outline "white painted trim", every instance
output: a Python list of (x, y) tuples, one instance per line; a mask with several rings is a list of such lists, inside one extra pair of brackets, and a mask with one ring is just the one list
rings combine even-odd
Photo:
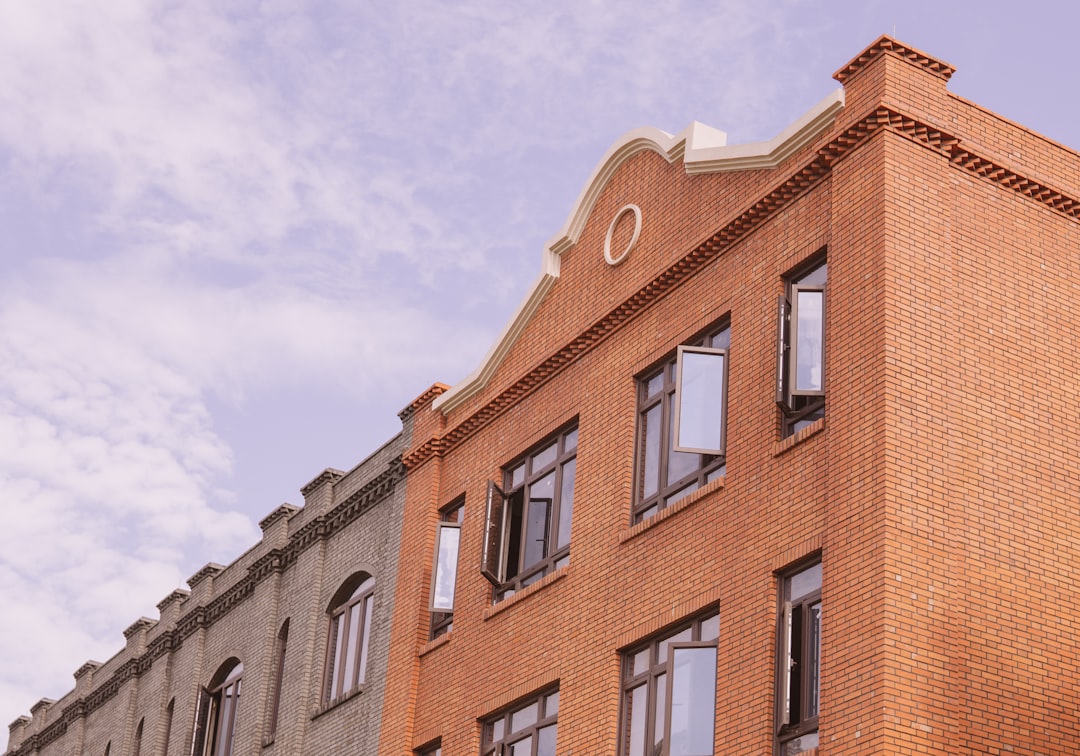
[[(611, 222), (605, 238), (604, 247), (604, 259), (611, 266), (617, 266), (625, 260), (636, 245), (640, 235), (642, 224), (642, 216), (640, 208), (635, 204), (628, 204), (618, 211)], [(611, 255), (611, 245), (614, 232), (621, 218), (628, 212), (634, 215), (634, 227), (631, 238), (626, 248), (621, 252), (617, 258)]]
[(695, 121), (676, 136), (652, 127), (643, 127), (624, 134), (606, 153), (596, 166), (573, 206), (566, 222), (560, 231), (548, 241), (543, 250), (541, 272), (477, 369), (433, 401), (432, 407), (445, 413), (459, 406), (487, 384), (559, 276), (561, 254), (577, 242), (599, 195), (619, 167), (635, 154), (647, 150), (655, 151), (670, 164), (682, 158), (686, 172), (690, 174), (772, 168), (817, 138), (832, 122), (844, 105), (844, 91), (842, 87), (830, 94), (772, 140), (741, 145), (726, 146), (726, 133)]

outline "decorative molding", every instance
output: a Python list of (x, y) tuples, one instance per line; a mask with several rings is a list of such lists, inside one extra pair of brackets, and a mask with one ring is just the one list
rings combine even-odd
[(102, 666), (101, 662), (90, 660), (88, 660), (73, 673), (73, 676), (77, 681), (87, 674), (97, 670)]
[(299, 511), (300, 507), (287, 503), (282, 503), (259, 522), (260, 530), (266, 531), (281, 519), (290, 517), (295, 513)]
[(744, 170), (748, 168), (771, 168), (815, 140), (829, 127), (844, 104), (844, 91), (840, 89), (829, 95), (773, 140), (730, 147), (726, 146), (726, 133), (695, 121), (676, 136), (652, 127), (639, 128), (624, 134), (607, 152), (594, 169), (576, 201), (564, 226), (546, 245), (542, 255), (542, 272), (476, 370), (436, 399), (432, 406), (447, 414), (486, 386), (558, 277), (560, 255), (577, 243), (598, 198), (616, 171), (630, 158), (643, 151), (653, 151), (671, 164), (682, 158), (687, 173)]
[(301, 488), (301, 494), (305, 497), (321, 486), (327, 483), (335, 483), (346, 475), (343, 471), (332, 468), (327, 468)]
[(213, 577), (221, 573), (226, 568), (218, 563), (209, 562), (188, 579), (187, 583), (191, 589), (195, 589), (197, 585), (209, 577)]
[(417, 409), (434, 400), (450, 388), (448, 385), (441, 383), (435, 383), (398, 413), (398, 417), (403, 423), (414, 414)]
[(169, 594), (156, 605), (160, 615), (163, 614), (166, 609), (175, 602), (186, 600), (190, 595), (190, 591), (188, 590), (178, 588)]
[(129, 640), (138, 633), (146, 630), (157, 624), (156, 621), (146, 617), (142, 617), (138, 619), (123, 631), (125, 638)]
[(883, 54), (891, 54), (922, 68), (947, 82), (955, 72), (955, 67), (894, 39), (887, 35), (882, 35), (862, 52), (833, 74), (834, 79), (844, 84), (854, 75), (865, 68), (875, 59)]
[(41, 698), (36, 703), (31, 706), (30, 710), (32, 717), (36, 718), (39, 711), (42, 712), (46, 711), (51, 707), (56, 704), (56, 700), (48, 698)]
[[(624, 261), (636, 245), (640, 235), (642, 224), (642, 214), (640, 208), (635, 204), (628, 204), (619, 210), (614, 217), (607, 232), (604, 243), (604, 259), (611, 266), (617, 266)], [(611, 254), (611, 245), (614, 232), (621, 218), (628, 212), (634, 215), (634, 229), (630, 240), (626, 248), (617, 258)]]

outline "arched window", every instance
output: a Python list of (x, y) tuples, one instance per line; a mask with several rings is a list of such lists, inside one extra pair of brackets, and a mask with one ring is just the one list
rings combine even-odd
[(368, 651), (375, 579), (365, 573), (357, 573), (344, 583), (331, 602), (328, 612), (330, 616), (324, 699), (328, 703), (342, 697), (360, 687), (364, 682)]
[(162, 752), (162, 756), (168, 756), (169, 746), (174, 712), (175, 698), (170, 700), (166, 710)]
[(269, 726), (268, 738), (273, 739), (276, 734), (278, 723), (284, 675), (284, 668), (287, 646), (290, 620), (286, 619), (281, 628), (278, 635), (274, 685)]
[(132, 752), (133, 756), (140, 756), (144, 725), (144, 719), (140, 719), (135, 734), (134, 743)]
[(232, 657), (222, 665), (212, 679), (210, 686), (201, 690), (198, 717), (194, 742), (204, 744), (200, 753), (204, 756), (232, 756), (237, 723), (243, 670), (243, 664)]
[(111, 748), (111, 741), (109, 741), (106, 746), (106, 748), (104, 752), (104, 756), (110, 756)]

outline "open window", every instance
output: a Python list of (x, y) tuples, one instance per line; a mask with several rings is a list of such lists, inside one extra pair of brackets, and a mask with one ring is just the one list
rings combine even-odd
[(792, 756), (817, 747), (820, 679), (821, 619), (821, 589), (822, 581), (821, 562), (799, 568), (783, 577), (780, 598), (777, 679), (777, 736), (778, 752), (783, 756)]
[(325, 705), (344, 698), (349, 694), (362, 688), (366, 675), (374, 601), (375, 579), (360, 571), (344, 582), (331, 601), (328, 612), (330, 618), (328, 638), (324, 693), (323, 698)]
[(825, 307), (827, 263), (819, 258), (787, 279), (787, 292), (778, 299), (776, 402), (781, 408), (783, 418), (782, 429), (784, 436), (790, 435), (823, 416), (825, 409)]
[(443, 509), (440, 514), (436, 538), (434, 562), (429, 604), (431, 619), (430, 638), (434, 639), (449, 632), (452, 628), (458, 563), (461, 522), (463, 518), (464, 499), (462, 497)]
[(201, 689), (197, 706), (197, 716), (192, 745), (192, 756), (232, 756), (234, 750), (244, 666), (237, 658), (231, 658), (221, 665), (213, 677), (209, 686)]
[(576, 470), (577, 430), (576, 425), (545, 441), (539, 448), (506, 468), (502, 486), (489, 481), (486, 502), (486, 519), (481, 572), (495, 587), (495, 601), (500, 600), (537, 581), (550, 572), (568, 563)]
[(638, 399), (635, 477), (636, 481), (632, 521), (638, 522), (675, 503), (712, 480), (725, 474), (727, 382), (731, 328), (724, 324), (677, 348), (676, 354), (644, 374), (638, 379)]

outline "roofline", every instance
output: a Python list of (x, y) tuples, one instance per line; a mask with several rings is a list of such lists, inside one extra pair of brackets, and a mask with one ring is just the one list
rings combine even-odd
[(645, 150), (657, 153), (671, 165), (681, 158), (688, 174), (772, 168), (818, 137), (833, 121), (836, 115), (844, 106), (844, 89), (840, 88), (831, 93), (771, 140), (727, 147), (725, 132), (695, 121), (676, 136), (652, 127), (642, 127), (626, 133), (613, 144), (597, 164), (573, 206), (567, 220), (560, 231), (547, 242), (542, 253), (541, 272), (477, 368), (433, 401), (432, 407), (445, 413), (453, 410), (486, 386), (559, 276), (561, 255), (577, 243), (599, 195), (616, 171), (631, 157)]

